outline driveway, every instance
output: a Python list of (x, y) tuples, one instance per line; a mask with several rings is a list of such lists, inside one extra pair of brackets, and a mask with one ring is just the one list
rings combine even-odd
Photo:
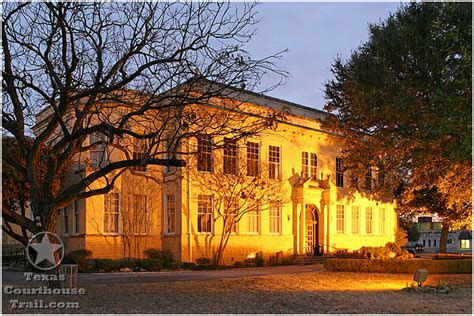
[[(199, 271), (179, 271), (157, 272), (99, 273), (82, 273), (78, 275), (78, 285), (101, 284), (122, 284), (145, 283), (153, 283), (175, 281), (184, 281), (209, 280), (235, 278), (254, 276), (265, 276), (319, 272), (324, 272), (323, 264), (316, 264), (303, 266), (297, 265), (264, 267), (254, 268), (247, 268), (219, 270)], [(4, 271), (2, 272), (3, 284), (31, 284), (31, 282), (25, 281), (24, 272)]]

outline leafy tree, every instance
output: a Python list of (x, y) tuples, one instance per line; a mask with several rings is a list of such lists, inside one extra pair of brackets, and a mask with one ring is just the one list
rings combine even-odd
[(328, 101), (324, 109), (334, 113), (327, 121), (327, 127), (346, 135), (345, 167), (350, 169), (353, 177), (364, 177), (369, 165), (380, 175), (385, 175), (371, 193), (389, 194), (398, 198), (401, 213), (408, 213), (417, 210), (439, 214), (444, 219), (440, 251), (445, 250), (448, 228), (471, 223), (471, 97), (471, 55), (472, 51), (471, 34), (471, 5), (467, 3), (412, 3), (402, 7), (385, 21), (369, 25), (369, 40), (352, 53), (348, 60), (336, 59), (331, 68), (335, 78), (325, 84), (325, 93)]
[[(52, 228), (55, 216), (59, 209), (77, 200), (109, 192), (122, 174), (149, 165), (182, 167), (185, 163), (178, 155), (182, 143), (205, 131), (212, 135), (253, 135), (270, 126), (274, 117), (273, 113), (253, 113), (259, 118), (250, 122), (242, 118), (242, 102), (227, 102), (224, 111), (217, 115), (215, 109), (223, 104), (213, 104), (215, 99), (230, 98), (228, 86), (256, 90), (263, 75), (274, 72), (283, 80), (287, 73), (278, 70), (274, 64), (278, 54), (259, 59), (252, 58), (244, 48), (255, 32), (255, 4), (246, 4), (236, 7), (229, 3), (68, 3), (25, 3), (5, 3), (2, 8), (2, 49), (3, 53), (2, 84), (3, 92), (2, 123), (5, 132), (13, 137), (18, 154), (15, 158), (3, 159), (27, 185), (23, 187), (34, 219), (25, 216), (3, 202), (3, 219), (33, 233)], [(75, 175), (75, 181), (61, 183), (61, 189), (55, 189), (64, 169)], [(90, 150), (103, 153), (101, 161), (93, 167), (87, 158)], [(163, 158), (164, 141), (173, 149), (167, 158)], [(92, 183), (104, 185), (92, 189)], [(268, 86), (259, 91), (270, 89), (275, 86)], [(228, 121), (237, 122), (231, 126)]]
[[(220, 239), (213, 255), (213, 260), (214, 264), (218, 265), (222, 264), (227, 245), (234, 232), (238, 234), (239, 228), (239, 224), (245, 216), (251, 213), (257, 214), (261, 217), (262, 212), (269, 210), (270, 207), (282, 207), (283, 204), (289, 202), (284, 199), (285, 194), (278, 170), (271, 179), (268, 168), (258, 166), (258, 172), (253, 176), (248, 175), (248, 166), (242, 155), (238, 154), (239, 148), (234, 142), (229, 147), (234, 150), (236, 155), (235, 159), (223, 156), (221, 152), (215, 150), (213, 162), (214, 166), (212, 173), (205, 173), (199, 172), (196, 168), (192, 168), (190, 174), (191, 178), (201, 189), (203, 193), (212, 195), (213, 200), (214, 224), (219, 221), (222, 225), (220, 231), (216, 231), (215, 236)], [(210, 243), (207, 247), (212, 248)]]
[(406, 231), (408, 240), (410, 242), (417, 242), (419, 239), (421, 234), (416, 223), (409, 219), (401, 218), (400, 219), (400, 228)]

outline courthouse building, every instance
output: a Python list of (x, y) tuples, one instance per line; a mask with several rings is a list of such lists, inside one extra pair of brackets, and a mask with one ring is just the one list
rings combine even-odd
[[(358, 191), (352, 191), (349, 171), (343, 171), (341, 136), (324, 130), (321, 123), (328, 113), (319, 110), (267, 96), (239, 89), (234, 96), (244, 100), (248, 107), (274, 110), (284, 112), (287, 117), (277, 124), (276, 128), (261, 134), (240, 140), (224, 153), (225, 148), (213, 149), (208, 145), (215, 141), (204, 135), (188, 142), (199, 150), (196, 154), (182, 157), (188, 161), (188, 166), (171, 174), (167, 168), (159, 166), (148, 166), (132, 167), (136, 173), (141, 171), (145, 177), (124, 174), (117, 181), (113, 190), (109, 193), (78, 201), (60, 211), (57, 221), (57, 231), (65, 242), (67, 250), (88, 249), (96, 258), (117, 258), (142, 256), (144, 250), (149, 248), (170, 250), (175, 260), (183, 262), (192, 262), (199, 258), (212, 258), (218, 245), (223, 222), (216, 214), (212, 194), (204, 190), (195, 177), (205, 177), (212, 173), (222, 171), (224, 161), (242, 160), (249, 177), (255, 176), (266, 177), (281, 183), (281, 202), (243, 215), (230, 236), (224, 256), (224, 263), (229, 264), (262, 254), (264, 258), (302, 254), (312, 255), (357, 250), (364, 246), (382, 246), (395, 240), (397, 228), (397, 218), (394, 201), (376, 199), (371, 193), (371, 188), (383, 180), (375, 168), (370, 168), (364, 179), (358, 179)], [(104, 162), (98, 158), (106, 148), (101, 147), (82, 154), (76, 163), (89, 163), (91, 168), (100, 168)], [(47, 120), (48, 110), (38, 116), (38, 128)], [(162, 181), (150, 181), (150, 176), (159, 177)], [(89, 141), (93, 142), (97, 135), (90, 135)], [(114, 160), (113, 153), (106, 158)], [(216, 156), (226, 157), (222, 162)]]

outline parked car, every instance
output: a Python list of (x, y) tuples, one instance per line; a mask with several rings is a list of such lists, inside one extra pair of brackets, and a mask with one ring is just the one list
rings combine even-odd
[(415, 255), (424, 251), (424, 249), (423, 245), (419, 244), (414, 244), (416, 245), (408, 245), (402, 246), (402, 249), (404, 249), (411, 253)]

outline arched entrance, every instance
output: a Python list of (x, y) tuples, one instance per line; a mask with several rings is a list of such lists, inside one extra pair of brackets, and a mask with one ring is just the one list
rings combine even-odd
[(307, 204), (306, 207), (306, 232), (305, 250), (306, 254), (311, 256), (323, 254), (319, 246), (319, 233), (318, 216), (318, 212), (316, 207), (311, 204)]

